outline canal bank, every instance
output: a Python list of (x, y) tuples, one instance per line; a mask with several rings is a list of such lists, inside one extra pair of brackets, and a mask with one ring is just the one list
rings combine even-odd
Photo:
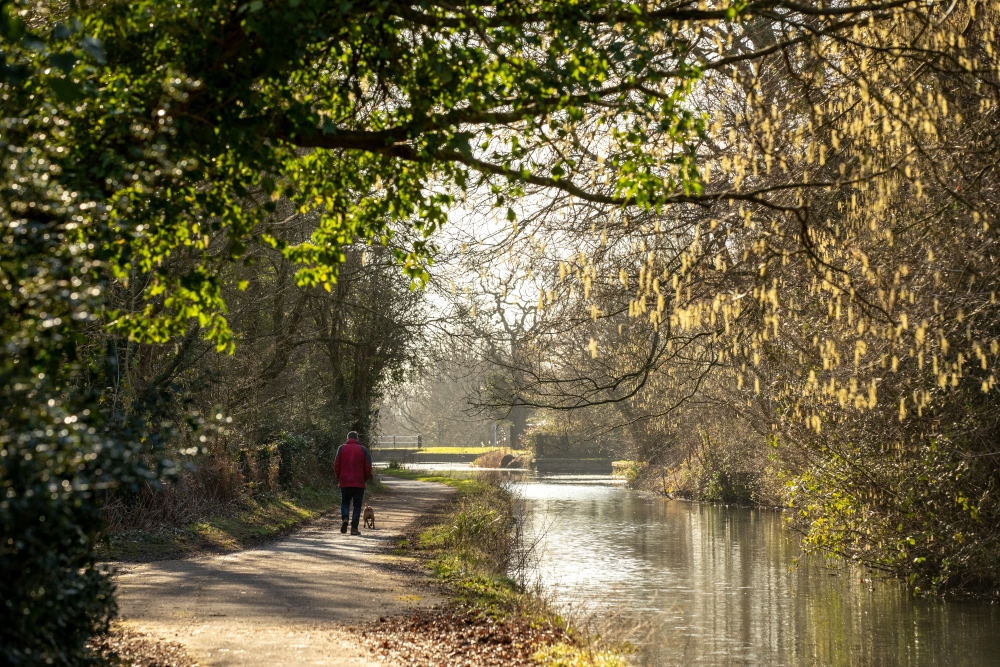
[[(725, 667), (740, 666), (874, 667), (991, 666), (1000, 654), (1000, 610), (994, 605), (913, 599), (897, 580), (876, 578), (862, 568), (800, 555), (798, 535), (787, 529), (776, 511), (663, 499), (625, 488), (622, 480), (583, 471), (541, 474), (534, 471), (502, 472), (522, 501), (520, 529), (524, 545), (531, 546), (516, 572), (501, 572), (496, 528), (510, 513), (496, 495), (477, 486), (480, 472), (458, 462), (425, 463), (394, 475), (445, 483), (460, 493), (455, 504), (440, 499), (414, 508), (404, 530), (385, 531), (382, 549), (367, 553), (375, 580), (405, 576), (389, 604), (378, 616), (313, 627), (282, 647), (301, 651), (309, 643), (328, 642), (331, 653), (348, 646), (360, 664), (471, 665), (557, 665), (616, 664), (621, 655), (595, 652), (569, 626), (632, 643), (636, 650), (628, 659), (636, 665)], [(288, 539), (308, 538), (312, 556), (327, 559), (334, 552), (314, 547), (324, 538), (321, 524)], [(203, 600), (212, 589), (210, 578), (199, 578), (192, 600)], [(205, 614), (192, 616), (190, 630), (226, 619)], [(256, 587), (265, 571), (258, 569), (246, 580)], [(274, 610), (272, 618), (286, 623), (288, 611)], [(262, 566), (284, 566), (274, 557), (261, 560)], [(379, 521), (393, 510), (386, 505), (379, 507)], [(200, 664), (217, 664), (218, 654)], [(229, 556), (238, 564), (243, 553)]]
[[(629, 661), (641, 665), (727, 667), (732, 666), (930, 667), (935, 666), (984, 667), (996, 665), (1000, 649), (1000, 606), (911, 596), (900, 581), (851, 564), (802, 554), (799, 534), (786, 527), (781, 511), (670, 499), (626, 488), (624, 480), (582, 469), (565, 468), (555, 473), (532, 470), (507, 474), (524, 500), (524, 541), (533, 545), (532, 572), (525, 577), (554, 608), (593, 633), (628, 641), (636, 648)], [(456, 464), (422, 464), (419, 474), (476, 475), (475, 470)]]

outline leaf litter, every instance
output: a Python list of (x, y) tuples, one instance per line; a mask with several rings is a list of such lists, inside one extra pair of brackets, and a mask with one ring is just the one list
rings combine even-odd
[(94, 655), (102, 659), (106, 664), (134, 667), (197, 667), (199, 663), (189, 655), (181, 644), (159, 640), (149, 633), (142, 633), (120, 625), (113, 625), (109, 633), (93, 637), (87, 644)]
[(517, 667), (538, 664), (532, 658), (541, 648), (562, 642), (572, 642), (566, 631), (548, 622), (533, 620), (522, 617), (509, 617), (498, 620), (489, 616), (452, 609), (426, 612), (406, 617), (384, 617), (354, 628), (370, 651), (389, 664), (417, 667)]

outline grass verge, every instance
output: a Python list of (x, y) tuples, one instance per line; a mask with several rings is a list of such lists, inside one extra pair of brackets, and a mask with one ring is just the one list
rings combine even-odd
[[(292, 497), (264, 497), (244, 500), (237, 506), (179, 527), (166, 527), (156, 532), (134, 531), (110, 535), (99, 548), (99, 556), (102, 560), (136, 562), (172, 559), (204, 553), (228, 552), (247, 548), (289, 532), (339, 507), (341, 496), (338, 488), (331, 486), (323, 488), (305, 488)], [(376, 480), (369, 483), (368, 492), (376, 495), (386, 487)]]
[(459, 496), (477, 486), (481, 483), (477, 476), (468, 476), (452, 475), (437, 473), (423, 473), (411, 470), (403, 467), (395, 468), (381, 468), (378, 474), (388, 476), (426, 482), (442, 483), (453, 487), (459, 490)]
[(576, 629), (547, 604), (537, 592), (527, 589), (518, 580), (524, 574), (523, 545), (518, 543), (523, 512), (519, 509), (519, 499), (500, 473), (482, 473), (474, 477), (424, 474), (404, 469), (383, 470), (386, 475), (447, 484), (456, 488), (458, 493), (453, 505), (436, 523), (401, 541), (398, 547), (398, 553), (423, 557), (436, 578), (443, 582), (462, 612), (477, 618), (485, 618), (496, 624), (514, 627), (547, 628), (554, 631), (554, 641), (540, 642), (531, 657), (532, 663), (551, 667), (622, 667), (626, 665), (627, 647), (604, 645), (598, 637), (590, 637)]

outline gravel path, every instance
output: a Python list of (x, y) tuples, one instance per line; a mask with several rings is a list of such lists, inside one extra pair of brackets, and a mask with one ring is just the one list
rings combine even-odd
[(390, 555), (386, 552), (415, 520), (443, 508), (455, 490), (447, 486), (383, 477), (390, 492), (380, 496), (374, 504), (377, 530), (362, 530), (362, 536), (341, 535), (339, 516), (335, 515), (320, 520), (286, 538), (265, 547), (230, 554), (119, 567), (117, 582), (121, 618), (130, 630), (181, 645), (204, 666), (380, 665), (345, 627), (446, 603), (411, 560)]

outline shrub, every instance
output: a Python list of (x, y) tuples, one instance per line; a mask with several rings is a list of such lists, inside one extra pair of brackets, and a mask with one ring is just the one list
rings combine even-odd
[(191, 468), (172, 478), (144, 484), (137, 489), (122, 489), (107, 494), (102, 513), (108, 531), (112, 534), (134, 531), (156, 532), (167, 527), (182, 526), (205, 516), (223, 513), (239, 504), (245, 493), (245, 482), (237, 463), (222, 455), (217, 454), (204, 457)]
[[(31, 410), (22, 402), (8, 403), (0, 422), (0, 535), (0, 636), (0, 663), (16, 665), (78, 665), (89, 661), (85, 643), (90, 636), (105, 629), (116, 610), (110, 581), (96, 566), (94, 548), (102, 531), (101, 499), (115, 487), (136, 490), (154, 475), (138, 457), (140, 439), (124, 432), (101, 427), (99, 420), (64, 396), (50, 398), (47, 410)], [(156, 434), (149, 434), (142, 446), (156, 451)]]
[(278, 459), (277, 468), (277, 485), (282, 491), (296, 493), (308, 486), (334, 482), (333, 467), (337, 446), (328, 439), (317, 439), (312, 437), (282, 432), (275, 445)]

